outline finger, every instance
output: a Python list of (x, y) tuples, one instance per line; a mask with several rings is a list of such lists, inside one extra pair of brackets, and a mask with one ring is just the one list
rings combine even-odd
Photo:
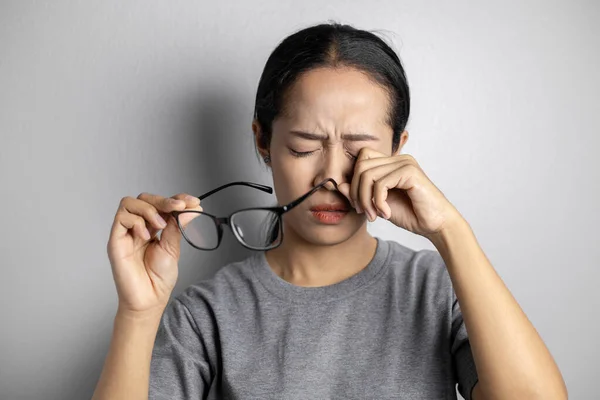
[(180, 211), (186, 209), (186, 203), (183, 199), (167, 198), (162, 196), (146, 193), (141, 193), (137, 198), (155, 207), (159, 211), (163, 213), (169, 213), (173, 211)]
[(386, 201), (388, 196), (389, 190), (396, 189), (407, 191), (414, 187), (416, 179), (416, 170), (411, 162), (403, 162), (400, 167), (379, 179), (375, 182), (373, 190), (374, 196), (373, 202), (376, 208), (384, 214), (384, 218), (389, 219), (391, 216), (391, 209)]
[(402, 168), (400, 168), (392, 171), (375, 182), (373, 188), (373, 203), (379, 215), (388, 220), (391, 216), (391, 209), (387, 201), (389, 190), (395, 187), (398, 180), (398, 176), (402, 174)]
[(146, 227), (145, 220), (140, 216), (123, 211), (119, 211), (116, 216), (113, 230), (113, 234), (119, 238), (124, 236), (123, 232), (131, 235), (145, 241), (149, 240), (151, 236)]
[(163, 230), (160, 237), (159, 245), (169, 254), (178, 261), (180, 253), (181, 232), (176, 219), (170, 215), (167, 225)]
[(185, 202), (186, 206), (185, 208), (188, 209), (196, 208), (200, 205), (201, 201), (198, 197), (192, 196), (186, 193), (181, 193), (176, 195), (172, 196), (172, 198), (177, 200), (181, 200)]
[[(189, 212), (185, 212), (179, 215), (179, 222), (182, 226), (184, 228), (193, 220), (201, 216), (202, 214), (193, 211), (203, 211), (201, 210), (190, 210)], [(202, 217), (205, 218), (207, 217)]]
[[(182, 211), (194, 210), (192, 211), (204, 211), (200, 205), (200, 200), (198, 197), (192, 196), (186, 193), (181, 193), (175, 195), (170, 198), (171, 199), (179, 201), (183, 201), (186, 205)], [(181, 223), (183, 228), (192, 220), (199, 215), (191, 212), (190, 214), (185, 214), (179, 217), (179, 222)], [(163, 219), (168, 222), (172, 218), (176, 224), (177, 220), (172, 211), (170, 212), (159, 212)], [(153, 228), (149, 231), (154, 238), (159, 231)], [(167, 203), (167, 205), (169, 201), (168, 199), (164, 199)], [(180, 207), (182, 203), (178, 203), (179, 209)], [(162, 199), (156, 199), (160, 202)], [(179, 211), (181, 210), (174, 210)]]
[(156, 229), (160, 230), (166, 227), (166, 221), (159, 213), (156, 207), (149, 203), (143, 200), (127, 197), (122, 200), (120, 207), (120, 209), (124, 210), (129, 213), (143, 217), (148, 224), (148, 228)]
[(391, 164), (395, 164), (399, 167), (408, 164), (412, 164), (418, 167), (418, 165), (412, 156), (405, 154), (390, 157), (376, 151), (366, 152), (361, 152), (360, 157), (362, 157), (360, 164), (356, 166), (350, 189), (350, 196), (357, 207), (355, 207), (359, 213), (362, 211), (357, 208), (364, 207), (359, 200), (359, 189), (361, 184), (362, 176), (368, 170), (384, 165)]
[(373, 203), (374, 191), (374, 185), (377, 180), (395, 170), (399, 168), (398, 163), (396, 162), (390, 162), (390, 163), (379, 165), (363, 172), (360, 179), (357, 202), (360, 206), (367, 214), (370, 222), (374, 221), (379, 213)]
[[(128, 234), (130, 228), (126, 228), (121, 222), (124, 218), (126, 214), (136, 215), (148, 220), (150, 226), (159, 226), (162, 222), (154, 217), (158, 214), (153, 210), (151, 206), (139, 200), (129, 197), (124, 197), (121, 201), (115, 217), (111, 231), (111, 237), (117, 238), (121, 238)], [(126, 218), (129, 222), (130, 218)]]
[[(194, 212), (185, 212), (179, 215), (178, 219), (174, 217), (170, 212), (169, 215), (167, 227), (163, 230), (159, 243), (164, 250), (170, 254), (173, 258), (178, 259), (180, 254), (180, 247), (182, 235), (179, 225), (180, 223), (182, 228), (184, 228), (194, 219), (200, 216), (201, 214)], [(173, 211), (203, 211), (203, 209), (200, 205), (201, 202), (199, 198), (185, 193), (181, 193), (173, 196), (170, 200), (174, 200), (181, 203), (176, 204), (171, 201), (171, 205), (177, 205), (180, 209), (172, 210)], [(180, 204), (184, 204), (183, 208)]]
[(354, 167), (353, 178), (350, 184), (350, 188), (349, 192), (351, 201), (354, 205), (358, 213), (362, 213), (363, 209), (358, 201), (358, 192), (362, 173), (376, 165), (380, 164), (383, 158), (389, 158), (385, 155), (367, 147), (363, 147), (359, 153)]
[[(176, 199), (186, 201), (186, 207), (185, 211), (203, 211), (203, 209), (200, 205), (200, 198), (183, 193), (176, 195), (172, 197)], [(184, 228), (194, 219), (200, 216), (200, 214), (195, 212), (180, 214), (179, 218), (179, 222), (182, 226)]]

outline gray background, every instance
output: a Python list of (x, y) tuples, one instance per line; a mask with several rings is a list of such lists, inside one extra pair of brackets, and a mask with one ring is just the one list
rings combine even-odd
[[(100, 2), (60, 1), (51, 2), (5, 1), (0, 2), (0, 169), (2, 220), (0, 235), (0, 399), (82, 399), (91, 397), (107, 350), (117, 298), (105, 250), (110, 226), (121, 197), (147, 191), (169, 196), (182, 191), (198, 194), (226, 181), (242, 179), (271, 184), (270, 175), (255, 156), (250, 126), (256, 85), (268, 54), (284, 36), (307, 25), (331, 19), (382, 32), (400, 53), (411, 85), (413, 107), (408, 129), (412, 133), (404, 152), (414, 155), (428, 175), (471, 223), (484, 250), (542, 336), (560, 366), (573, 399), (597, 399), (599, 345), (600, 212), (599, 119), (600, 5), (595, 1), (489, 1), (484, 3), (457, 1), (262, 1), (258, 2), (126, 1), (107, 0)], [(207, 254), (184, 247), (176, 293), (225, 264), (246, 255), (228, 234), (223, 249)], [(370, 225), (372, 234), (417, 248), (433, 248), (429, 242), (380, 220)], [(204, 207), (221, 213), (251, 202), (271, 203), (273, 199), (231, 193)]]

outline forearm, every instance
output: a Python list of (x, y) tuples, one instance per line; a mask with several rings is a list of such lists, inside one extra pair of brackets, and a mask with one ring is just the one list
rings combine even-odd
[(92, 400), (103, 400), (107, 399), (114, 400), (122, 400), (148, 399), (150, 364), (154, 342), (162, 314), (143, 315), (135, 316), (118, 311), (114, 321), (113, 332), (109, 351), (105, 361), (104, 367)]
[(561, 374), (553, 358), (540, 337), (483, 252), (467, 222), (457, 217), (457, 222), (449, 226), (445, 231), (430, 239), (444, 260), (447, 267), (462, 311), (479, 377), (480, 392), (487, 398), (496, 399), (567, 399), (567, 391)]

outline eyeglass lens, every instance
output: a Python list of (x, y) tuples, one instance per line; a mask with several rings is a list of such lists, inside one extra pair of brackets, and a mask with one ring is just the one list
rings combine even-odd
[[(277, 246), (282, 239), (280, 218), (278, 214), (269, 210), (253, 209), (238, 211), (231, 216), (230, 227), (234, 231), (234, 235), (245, 245), (251, 248), (262, 249), (268, 249)], [(213, 218), (204, 214), (196, 214), (183, 230), (184, 235), (194, 246), (203, 249), (213, 249), (218, 246), (219, 238), (218, 228)]]

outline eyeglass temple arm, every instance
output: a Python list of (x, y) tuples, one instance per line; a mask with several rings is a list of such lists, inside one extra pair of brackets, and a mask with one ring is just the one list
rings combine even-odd
[(201, 200), (213, 194), (231, 186), (239, 185), (240, 186), (246, 186), (254, 188), (265, 192), (271, 194), (273, 193), (273, 189), (268, 186), (250, 182), (232, 182), (227, 184), (226, 184), (219, 187), (206, 193), (205, 193), (197, 197)]
[(295, 207), (319, 189), (329, 182), (332, 182), (335, 188), (339, 190), (338, 187), (337, 182), (332, 178), (328, 178), (317, 185), (311, 190), (307, 193), (294, 201), (285, 206), (282, 207), (283, 212), (286, 212), (290, 210)]

